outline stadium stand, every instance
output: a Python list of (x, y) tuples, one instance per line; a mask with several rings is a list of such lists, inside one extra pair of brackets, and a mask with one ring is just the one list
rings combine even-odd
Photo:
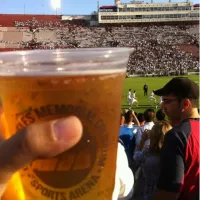
[(17, 21), (26, 21), (36, 19), (34, 20), (43, 21), (49, 22), (47, 21), (55, 22), (59, 22), (61, 18), (61, 16), (53, 15), (31, 15), (15, 14), (1, 14), (0, 17), (0, 26), (9, 27), (13, 27), (16, 20)]
[(49, 15), (0, 15), (0, 51), (16, 50), (21, 49), (44, 49), (67, 48), (105, 47), (132, 47), (136, 49), (130, 57), (127, 69), (127, 75), (138, 74), (142, 74), (144, 75), (149, 73), (162, 76), (163, 75), (177, 74), (178, 75), (186, 73), (188, 70), (199, 71), (199, 25), (186, 25), (182, 24), (178, 25), (167, 25), (161, 26), (155, 25), (145, 26), (117, 26), (93, 27), (77, 25), (77, 23), (73, 24), (73, 19), (69, 24), (66, 20), (63, 24), (61, 16)]

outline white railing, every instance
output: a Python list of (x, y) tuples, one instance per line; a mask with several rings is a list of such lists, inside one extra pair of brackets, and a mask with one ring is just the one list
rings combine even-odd
[(200, 75), (200, 72), (188, 72), (188, 75)]
[(197, 17), (190, 17), (188, 18), (162, 18), (148, 19), (150, 18), (146, 19), (126, 19), (110, 20), (103, 20), (99, 19), (99, 23), (129, 23), (144, 22), (169, 22), (184, 21), (197, 21), (200, 19)]
[(101, 15), (105, 16), (109, 15), (110, 16), (115, 16), (128, 15), (126, 16), (133, 15), (150, 15), (165, 14), (196, 14), (194, 13), (198, 14), (199, 12), (199, 10), (194, 10), (186, 11), (188, 10), (184, 10), (180, 11), (144, 11), (140, 12), (142, 11), (138, 12), (99, 12), (99, 16), (103, 16)]

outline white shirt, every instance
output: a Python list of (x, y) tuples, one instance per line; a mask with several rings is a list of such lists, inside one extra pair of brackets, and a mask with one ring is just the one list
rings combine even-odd
[(112, 200), (127, 200), (132, 196), (133, 192), (134, 179), (133, 174), (131, 170), (128, 165), (128, 161), (127, 156), (125, 152), (124, 148), (119, 142), (118, 144), (117, 159), (116, 170), (115, 181), (115, 185), (112, 197)]
[(132, 96), (133, 99), (136, 99), (136, 93), (133, 93)]
[(153, 97), (154, 97), (154, 93), (153, 90), (150, 96)]
[(129, 91), (127, 95), (127, 98), (130, 99), (131, 99), (131, 92)]
[[(146, 129), (149, 130), (151, 130), (154, 125), (154, 122), (147, 122), (140, 128), (139, 128), (136, 134), (136, 148), (137, 148), (140, 143), (142, 134)], [(145, 141), (144, 147), (151, 145), (150, 144), (150, 140), (149, 139)], [(134, 149), (136, 150), (138, 149)]]

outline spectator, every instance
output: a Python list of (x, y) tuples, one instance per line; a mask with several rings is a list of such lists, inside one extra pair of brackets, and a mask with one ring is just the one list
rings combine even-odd
[(135, 134), (137, 131), (138, 125), (133, 125), (133, 123), (132, 121), (136, 118), (133, 111), (131, 110), (130, 110), (126, 113), (125, 114), (125, 125), (120, 127), (119, 137), (122, 141), (124, 145), (126, 151), (129, 159), (132, 160), (133, 150), (134, 150), (133, 148), (135, 141)]
[(199, 135), (200, 127), (198, 109), (199, 90), (199, 86), (194, 82), (187, 78), (183, 78), (177, 77), (168, 82), (164, 87), (154, 92), (156, 95), (163, 96), (163, 102), (162, 107), (168, 117), (171, 121), (179, 121), (179, 125), (175, 127), (166, 133), (164, 142), (163, 147), (161, 153), (161, 170), (160, 177), (158, 183), (158, 188), (159, 190), (152, 199), (160, 199), (167, 200), (198, 199), (199, 193)]
[[(141, 140), (142, 134), (145, 130), (151, 130), (154, 125), (154, 122), (155, 114), (154, 110), (149, 108), (150, 109), (147, 109), (144, 113), (145, 124), (144, 125), (141, 129), (137, 129), (136, 138), (136, 146), (135, 150), (136, 152), (139, 145)], [(150, 142), (149, 138), (145, 143), (144, 146), (145, 147), (149, 146)]]
[(137, 174), (137, 181), (134, 187), (134, 194), (135, 192), (134, 198), (138, 200), (146, 200), (156, 191), (156, 187), (160, 172), (160, 153), (164, 140), (165, 133), (172, 128), (168, 122), (164, 121), (159, 121), (161, 122), (157, 122), (149, 132), (150, 144), (149, 148), (144, 149), (143, 150), (142, 144), (143, 146), (145, 142), (145, 139), (149, 138), (147, 137), (142, 137), (140, 150), (141, 148), (142, 150), (134, 154), (133, 160), (140, 166), (136, 174)]
[(159, 109), (156, 113), (156, 117), (157, 121), (161, 121), (165, 120), (165, 114), (163, 110), (164, 109)]
[(143, 127), (145, 123), (144, 113), (138, 113), (137, 117), (140, 124), (140, 127)]
[(121, 114), (120, 117), (120, 126), (124, 126), (125, 120), (124, 114)]
[(131, 198), (133, 193), (134, 178), (131, 169), (129, 168), (129, 164), (127, 158), (124, 148), (119, 142), (118, 144), (117, 159), (116, 170), (115, 181), (115, 185), (112, 197), (112, 200), (123, 199), (123, 200), (127, 200)]

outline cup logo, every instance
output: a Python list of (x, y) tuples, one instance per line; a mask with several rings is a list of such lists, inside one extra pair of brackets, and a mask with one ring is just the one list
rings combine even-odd
[(72, 187), (76, 185), (82, 181), (87, 177), (93, 166), (96, 158), (96, 143), (95, 138), (89, 137), (84, 130), (83, 136), (84, 135), (80, 142), (76, 146), (70, 150), (60, 155), (53, 159), (48, 159), (45, 163), (45, 159), (44, 161), (39, 160), (31, 164), (31, 169), (38, 178), (47, 185), (48, 185), (54, 188), (59, 188), (59, 189)]
[(18, 130), (28, 125), (37, 121), (55, 119), (64, 116), (76, 115), (82, 121), (83, 127), (83, 136), (78, 144), (68, 151), (54, 158), (37, 160), (33, 162), (22, 170), (21, 171), (21, 179), (25, 179), (21, 182), (25, 183), (24, 187), (27, 186), (27, 190), (37, 196), (44, 196), (44, 199), (53, 199), (58, 200), (76, 199), (88, 193), (95, 187), (99, 180), (102, 172), (107, 161), (108, 145), (109, 140), (104, 121), (98, 118), (95, 112), (82, 106), (68, 105), (59, 105), (47, 105), (36, 108), (31, 107), (24, 112), (16, 114), (16, 127)]

